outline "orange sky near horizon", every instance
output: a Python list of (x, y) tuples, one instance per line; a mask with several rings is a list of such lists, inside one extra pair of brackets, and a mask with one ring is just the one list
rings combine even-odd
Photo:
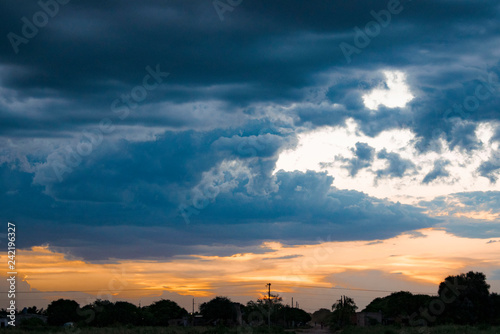
[[(238, 254), (226, 257), (212, 256), (195, 256), (152, 261), (122, 260), (111, 263), (88, 263), (78, 259), (72, 259), (51, 250), (49, 246), (34, 247), (29, 250), (19, 250), (16, 259), (18, 268), (18, 298), (20, 306), (45, 305), (53, 299), (65, 297), (75, 299), (82, 305), (92, 302), (96, 298), (115, 300), (125, 300), (146, 305), (161, 298), (171, 298), (191, 311), (190, 301), (193, 296), (203, 302), (217, 295), (227, 296), (236, 301), (244, 302), (260, 297), (265, 290), (264, 284), (272, 282), (272, 291), (284, 297), (284, 302), (289, 303), (292, 296), (303, 301), (302, 307), (310, 311), (331, 305), (339, 294), (351, 295), (361, 308), (377, 296), (386, 295), (391, 291), (407, 290), (413, 292), (436, 293), (438, 284), (446, 277), (471, 270), (484, 272), (492, 286), (491, 291), (500, 291), (500, 281), (490, 280), (493, 270), (500, 268), (500, 238), (489, 240), (456, 237), (442, 230), (429, 228), (420, 231), (425, 237), (417, 237), (407, 234), (381, 241), (324, 242), (316, 245), (286, 246), (277, 242), (263, 243), (261, 247), (269, 252), (258, 254)], [(355, 289), (384, 290), (380, 291), (361, 291)], [(6, 256), (2, 255), (0, 259), (6, 263)]]

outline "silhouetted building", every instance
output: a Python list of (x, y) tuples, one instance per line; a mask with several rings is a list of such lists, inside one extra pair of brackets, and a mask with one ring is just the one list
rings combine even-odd
[(363, 327), (368, 326), (379, 324), (381, 324), (383, 319), (381, 310), (380, 312), (357, 312), (356, 315), (356, 324)]

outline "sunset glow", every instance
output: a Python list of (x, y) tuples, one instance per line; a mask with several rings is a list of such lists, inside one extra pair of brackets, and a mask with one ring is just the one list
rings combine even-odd
[[(28, 290), (41, 292), (35, 300), (31, 294), (27, 304), (35, 302), (42, 305), (55, 295), (71, 298), (79, 294), (63, 291), (85, 291), (85, 299), (90, 300), (103, 297), (135, 301), (160, 298), (165, 291), (182, 304), (189, 300), (181, 296), (205, 299), (218, 295), (228, 295), (251, 299), (258, 298), (265, 283), (270, 280), (275, 285), (273, 289), (287, 300), (292, 296), (299, 300), (303, 297), (309, 300), (308, 289), (321, 288), (325, 296), (336, 296), (339, 292), (334, 288), (394, 290), (394, 282), (356, 282), (355, 277), (374, 274), (383, 277), (389, 277), (401, 287), (410, 291), (435, 294), (437, 286), (445, 277), (454, 273), (472, 270), (488, 271), (488, 267), (499, 266), (500, 238), (488, 243), (480, 239), (469, 239), (456, 237), (439, 230), (428, 229), (419, 231), (421, 236), (403, 235), (380, 242), (355, 241), (351, 242), (330, 242), (313, 245), (288, 247), (276, 242), (263, 244), (265, 248), (272, 248), (272, 253), (258, 254), (241, 254), (224, 257), (193, 256), (187, 259), (177, 259), (172, 262), (144, 261), (120, 261), (114, 264), (91, 264), (79, 260), (65, 259), (63, 254), (51, 251), (48, 247), (38, 247), (20, 252), (18, 256), (23, 265), (22, 276)], [(490, 282), (494, 288), (500, 288), (500, 280)], [(457, 256), (464, 248), (469, 250), (467, 256)], [(304, 306), (308, 305), (313, 310), (313, 304), (304, 301)]]

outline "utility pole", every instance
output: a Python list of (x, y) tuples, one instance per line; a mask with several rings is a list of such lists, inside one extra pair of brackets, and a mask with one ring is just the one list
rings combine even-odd
[(343, 294), (341, 297), (341, 306), (340, 319), (340, 323), (342, 327), (344, 324), (344, 319), (345, 303), (345, 297)]
[(271, 323), (270, 319), (271, 309), (271, 294), (270, 290), (271, 286), (271, 283), (266, 284), (267, 287), (268, 285), (268, 302), (269, 306), (268, 315), (268, 327), (270, 330)]
[(292, 300), (291, 307), (294, 308), (293, 298), (292, 296)]
[(193, 296), (192, 309), (192, 324), (193, 328), (195, 324), (195, 314), (194, 312), (195, 300)]

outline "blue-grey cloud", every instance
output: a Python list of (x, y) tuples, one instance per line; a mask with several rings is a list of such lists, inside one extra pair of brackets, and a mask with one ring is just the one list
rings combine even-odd
[(302, 257), (304, 256), (302, 255), (294, 254), (296, 255), (291, 255), (279, 257), (262, 258), (264, 259), (262, 260), (285, 260), (297, 258)]
[[(312, 114), (305, 108), (296, 109), (299, 120), (320, 124), (341, 124), (346, 117), (353, 117), (361, 122), (363, 131), (371, 134), (400, 125), (411, 127), (424, 141), (433, 139), (434, 130), (446, 132), (452, 145), (470, 145), (453, 137), (451, 118), (456, 117), (473, 121), (498, 119), (498, 82), (489, 79), (488, 73), (498, 74), (494, 58), (487, 57), (495, 42), (499, 8), (495, 1), (475, 3), (441, 1), (401, 2), (404, 8), (362, 51), (351, 64), (347, 64), (339, 46), (341, 42), (354, 43), (356, 25), (361, 28), (374, 19), (371, 11), (378, 12), (387, 8), (387, 1), (379, 0), (366, 4), (310, 3), (305, 16), (302, 3), (278, 1), (272, 5), (259, 1), (244, 3), (225, 15), (222, 23), (211, 3), (149, 0), (140, 4), (132, 1), (114, 2), (105, 5), (92, 1), (81, 4), (70, 3), (59, 8), (59, 12), (26, 44), (21, 44), (17, 55), (7, 37), (3, 39), (0, 48), (2, 71), (2, 86), (9, 90), (9, 96), (0, 115), (3, 130), (13, 136), (56, 136), (61, 128), (68, 129), (95, 124), (109, 113), (112, 102), (142, 82), (148, 66), (160, 65), (162, 70), (172, 73), (161, 87), (149, 93), (141, 108), (152, 111), (126, 120), (123, 124), (137, 124), (198, 127), (202, 124), (196, 116), (179, 120), (168, 112), (179, 104), (196, 101), (205, 104), (215, 101), (223, 102), (224, 106), (210, 114), (232, 114), (243, 108), (252, 114), (258, 112), (254, 105), (260, 103), (279, 103), (285, 105), (306, 100), (310, 88), (325, 87), (327, 101), (339, 104), (346, 109), (330, 113), (321, 107)], [(375, 113), (366, 112), (360, 95), (381, 82), (380, 74), (366, 75), (368, 71), (389, 67), (404, 69), (409, 74), (410, 84), (415, 90), (422, 92), (410, 106), (413, 113)], [(1, 30), (22, 35), (23, 16), (29, 20), (42, 8), (35, 2), (19, 1), (1, 4)], [(13, 113), (14, 108), (28, 98), (38, 98), (37, 113)], [(322, 74), (334, 70), (340, 74), (334, 83), (328, 82)], [(161, 112), (156, 112), (165, 101), (170, 105)], [(486, 88), (478, 90), (480, 98), (475, 99), (477, 85)], [(204, 17), (203, 21), (192, 20), (196, 16)], [(409, 31), (416, 39), (407, 39)], [(256, 25), (248, 24), (248, 20), (260, 23)], [(478, 64), (485, 69), (472, 68)], [(462, 109), (453, 109), (456, 103)]]
[(450, 162), (449, 160), (445, 160), (441, 159), (436, 161), (435, 160), (433, 169), (427, 174), (425, 176), (422, 182), (422, 183), (427, 184), (439, 178), (444, 178), (449, 176), (449, 172), (444, 168), (451, 163)]
[(480, 147), (482, 143), (478, 139), (475, 132), (476, 128), (476, 124), (469, 122), (461, 122), (455, 124), (449, 134), (449, 146), (452, 151), (456, 146), (458, 146), (469, 151)]
[(376, 240), (378, 241), (369, 242), (364, 245), (374, 245), (381, 244), (384, 242), (380, 240)]
[(480, 175), (489, 179), (491, 183), (495, 183), (498, 179), (500, 172), (500, 151), (496, 150), (498, 151), (494, 151), (490, 159), (481, 163), (477, 170)]
[(345, 167), (349, 172), (350, 176), (354, 177), (361, 169), (370, 167), (373, 161), (374, 157), (375, 149), (371, 147), (366, 143), (357, 142), (355, 145), (356, 148), (351, 148), (352, 153), (353, 151), (354, 158), (350, 159), (339, 157), (340, 160), (347, 163)]
[(494, 213), (500, 212), (500, 192), (496, 191), (488, 191), (484, 192), (480, 191), (468, 192), (456, 193), (445, 196), (441, 196), (437, 197), (431, 201), (423, 201), (418, 204), (432, 210), (449, 210), (450, 213), (462, 213), (474, 211), (482, 211)]
[(418, 231), (409, 231), (411, 232), (406, 232), (405, 235), (409, 235), (411, 239), (420, 238), (424, 238), (428, 237), (424, 234)]
[(416, 167), (414, 163), (407, 159), (403, 159), (398, 153), (388, 152), (384, 149), (377, 154), (377, 158), (382, 159), (387, 159), (388, 165), (385, 169), (381, 169), (376, 171), (377, 178), (386, 177), (394, 178), (395, 177), (400, 178), (402, 177), (411, 171), (414, 171)]
[(438, 226), (443, 227), (449, 232), (462, 237), (481, 238), (495, 238), (500, 236), (500, 226), (498, 217), (500, 213), (500, 193), (497, 191), (492, 191), (484, 192), (479, 191), (475, 192), (470, 192), (458, 193), (437, 197), (431, 201), (423, 201), (419, 203), (420, 207), (426, 208), (431, 215), (439, 215), (444, 220)]
[(483, 239), (496, 238), (500, 237), (500, 224), (496, 221), (481, 221), (479, 224), (478, 221), (474, 219), (460, 218), (454, 218), (436, 226), (443, 228), (448, 232), (460, 237), (471, 238), (478, 238)]
[[(167, 134), (155, 142), (137, 143), (126, 143), (112, 151), (96, 155), (84, 168), (77, 169), (61, 182), (39, 185), (32, 183), (32, 174), (12, 169), (5, 164), (1, 166), (2, 183), (7, 186), (1, 196), (2, 220), (17, 220), (23, 237), (20, 247), (48, 244), (53, 248), (94, 261), (120, 258), (153, 257), (161, 249), (161, 256), (168, 257), (180, 254), (237, 253), (244, 249), (248, 250), (266, 240), (277, 240), (289, 245), (319, 242), (319, 238), (329, 235), (332, 240), (368, 240), (389, 238), (403, 232), (431, 226), (437, 222), (423, 214), (420, 209), (376, 199), (359, 192), (332, 188), (333, 178), (323, 173), (282, 172), (272, 175), (276, 158), (269, 160), (268, 155), (242, 160), (234, 156), (241, 163), (224, 165), (228, 155), (221, 155), (212, 143), (221, 138), (213, 133), (199, 134), (188, 132), (180, 134)], [(200, 185), (208, 181), (215, 191), (205, 195), (201, 202), (190, 201)], [(198, 213), (191, 215), (189, 225), (183, 219), (178, 206), (187, 202)], [(31, 198), (32, 204), (27, 208), (22, 198)], [(144, 246), (139, 253), (131, 245)], [(227, 246), (223, 248), (214, 247), (222, 242)], [(236, 138), (228, 133), (226, 138)], [(194, 146), (186, 147), (187, 142)]]

